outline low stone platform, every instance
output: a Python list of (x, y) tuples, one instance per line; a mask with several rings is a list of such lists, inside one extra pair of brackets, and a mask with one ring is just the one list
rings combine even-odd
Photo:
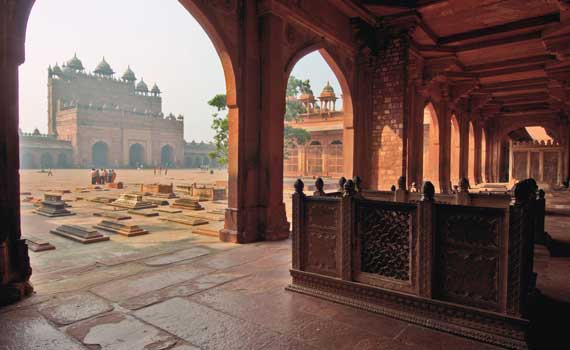
[(143, 200), (142, 195), (138, 194), (131, 194), (127, 193), (125, 194), (121, 194), (119, 198), (115, 201), (108, 205), (115, 206), (130, 209), (141, 209), (154, 208), (158, 205)]
[(32, 236), (26, 235), (24, 238), (29, 249), (35, 252), (39, 252), (51, 250), (55, 250), (57, 248), (50, 243), (39, 238)]
[(224, 221), (225, 217), (221, 215), (215, 214), (210, 213), (205, 211), (199, 211), (195, 212), (188, 212), (183, 214), (190, 217), (205, 219), (211, 221)]
[(204, 210), (204, 206), (203, 208), (198, 201), (193, 199), (187, 198), (179, 198), (181, 199), (177, 199), (170, 205), (172, 206), (170, 207), (183, 209), (196, 211), (200, 210)]
[(58, 194), (50, 193), (44, 194), (44, 200), (40, 204), (38, 209), (34, 210), (34, 213), (44, 216), (49, 217), (57, 217), (74, 215), (76, 214), (67, 210), (65, 201), (62, 200), (62, 196)]
[(102, 220), (99, 224), (92, 226), (95, 228), (123, 235), (128, 237), (144, 235), (149, 233), (149, 232), (139, 227), (140, 226), (125, 223), (114, 220)]
[(173, 222), (191, 226), (203, 225), (209, 223), (207, 220), (199, 218), (193, 218), (186, 215), (180, 214), (176, 215), (172, 215), (161, 217), (158, 219), (165, 221)]
[(154, 211), (166, 213), (170, 214), (174, 214), (181, 213), (182, 211), (181, 209), (171, 208), (165, 207), (167, 208), (159, 208), (161, 207), (154, 209)]
[(93, 213), (93, 216), (100, 217), (104, 217), (116, 220), (126, 220), (131, 219), (131, 216), (125, 214), (120, 212), (114, 212), (104, 211), (102, 212), (97, 212)]
[(155, 211), (148, 209), (145, 209), (141, 210), (129, 210), (128, 213), (131, 214), (140, 216), (149, 217), (159, 216), (159, 213)]
[(58, 235), (81, 243), (86, 244), (95, 243), (103, 241), (108, 241), (110, 238), (101, 234), (98, 231), (85, 226), (77, 225), (61, 225), (55, 229), (50, 231), (50, 233)]
[(155, 204), (159, 206), (167, 206), (170, 204), (167, 200), (159, 198), (146, 197), (145, 196), (144, 201), (154, 204)]
[(193, 229), (192, 233), (209, 236), (215, 237), (219, 237), (219, 231), (214, 229), (202, 226), (195, 229)]
[(89, 200), (89, 201), (97, 203), (108, 204), (113, 202), (116, 201), (116, 198), (104, 197), (96, 197)]

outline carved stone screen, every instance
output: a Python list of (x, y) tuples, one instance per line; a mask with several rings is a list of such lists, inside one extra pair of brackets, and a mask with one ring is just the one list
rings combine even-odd
[(501, 290), (499, 284), (501, 277), (501, 266), (505, 263), (500, 261), (503, 238), (505, 234), (505, 229), (503, 220), (504, 210), (500, 209), (475, 207), (466, 207), (454, 205), (436, 205), (437, 215), (435, 282), (435, 297), (442, 300), (493, 310), (500, 310)]
[(411, 278), (411, 262), (414, 222), (413, 218), (417, 207), (410, 205), (399, 205), (387, 203), (383, 205), (362, 202), (358, 209), (358, 231), (357, 235), (359, 250), (359, 272), (371, 274), (384, 278), (408, 282)]
[(513, 152), (513, 170), (514, 170), (512, 175), (516, 179), (524, 179), (528, 177), (527, 174), (527, 152)]
[(543, 152), (543, 172), (544, 170), (543, 176), (544, 176), (543, 180), (548, 183), (558, 183), (558, 168), (559, 152)]
[(339, 273), (337, 260), (338, 254), (340, 236), (339, 231), (340, 224), (339, 220), (340, 210), (340, 201), (336, 200), (327, 201), (321, 198), (319, 201), (312, 201), (308, 200), (306, 203), (306, 230), (302, 239), (302, 245), (305, 247), (302, 258), (303, 269), (307, 271), (332, 276), (338, 277)]

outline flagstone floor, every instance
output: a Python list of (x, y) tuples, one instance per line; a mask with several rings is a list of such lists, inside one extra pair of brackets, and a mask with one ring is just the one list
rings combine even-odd
[[(138, 224), (152, 232), (148, 235), (128, 238), (112, 234), (110, 241), (85, 246), (47, 233), (48, 229), (64, 222), (96, 223), (102, 218), (91, 217), (92, 202), (73, 201), (70, 209), (79, 213), (73, 217), (47, 219), (31, 214), (31, 208), (23, 208), (23, 233), (34, 232), (55, 245), (57, 250), (38, 253), (30, 252), (34, 272), (32, 280), (36, 289), (33, 296), (17, 304), (0, 309), (0, 350), (9, 349), (73, 350), (86, 349), (136, 350), (242, 349), (384, 349), (388, 350), (439, 349), (485, 350), (498, 348), (492, 346), (315, 298), (286, 291), (291, 263), (291, 240), (244, 245), (221, 243), (216, 238), (192, 233), (192, 229), (178, 224), (164, 223), (151, 218), (136, 219)], [(538, 246), (536, 252), (535, 269), (538, 273), (538, 285), (542, 293), (539, 305), (533, 308), (537, 326), (533, 328), (532, 343), (539, 349), (563, 349), (570, 317), (570, 257), (550, 257), (545, 248)], [(546, 222), (547, 229), (558, 241), (570, 243), (570, 215), (558, 212), (548, 216)], [(570, 205), (570, 194), (564, 194), (555, 202), (561, 205)], [(80, 194), (67, 195), (72, 199)]]

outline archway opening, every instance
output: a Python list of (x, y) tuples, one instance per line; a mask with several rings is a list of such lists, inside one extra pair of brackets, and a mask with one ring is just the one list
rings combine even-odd
[(477, 181), (475, 174), (475, 154), (476, 156), (475, 149), (475, 133), (473, 123), (471, 120), (469, 123), (468, 147), (468, 177), (470, 185), (475, 185)]
[(61, 153), (58, 156), (57, 168), (66, 168), (69, 166), (68, 163), (68, 159), (65, 153)]
[(144, 148), (141, 144), (137, 143), (133, 144), (129, 147), (129, 166), (132, 168), (139, 168), (139, 167), (144, 165), (145, 163), (145, 157)]
[(51, 154), (49, 153), (43, 153), (41, 157), (41, 168), (44, 169), (50, 169), (54, 167), (53, 159)]
[(483, 183), (488, 182), (489, 176), (488, 178), (487, 171), (487, 139), (486, 132), (484, 128), (482, 128), (481, 131), (481, 180)]
[(37, 167), (36, 163), (35, 163), (33, 154), (30, 152), (25, 152), (21, 158), (21, 168), (26, 169), (33, 169)]
[(453, 188), (459, 184), (460, 170), (460, 127), (457, 119), (454, 113), (451, 117), (451, 127), (450, 150), (450, 174), (451, 188)]
[(100, 141), (95, 143), (92, 147), (92, 163), (93, 167), (98, 168), (105, 168), (109, 166), (109, 147), (107, 143)]
[(440, 151), (439, 130), (438, 116), (432, 103), (428, 103), (424, 108), (423, 123), (423, 167), (422, 171), (423, 175), (423, 181), (430, 181), (435, 186), (436, 190), (440, 189), (439, 180), (439, 155)]
[(323, 171), (323, 148), (322, 144), (318, 141), (313, 141), (308, 145), (307, 156), (307, 174), (310, 176), (321, 176)]
[(173, 148), (169, 145), (164, 145), (161, 149), (161, 163), (162, 167), (166, 167), (169, 168), (173, 167), (174, 163), (174, 152)]

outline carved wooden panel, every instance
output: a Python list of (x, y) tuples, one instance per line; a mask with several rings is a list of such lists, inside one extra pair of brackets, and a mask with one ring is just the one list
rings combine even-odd
[(339, 273), (338, 255), (340, 234), (340, 199), (334, 199), (332, 200), (323, 199), (317, 200), (307, 200), (305, 203), (305, 221), (306, 225), (303, 234), (304, 253), (303, 260), (303, 270), (326, 275), (338, 277)]
[(504, 245), (503, 240), (506, 234), (504, 224), (505, 210), (501, 209), (447, 205), (436, 205), (437, 214), (436, 237), (435, 296), (439, 299), (478, 307), (491, 310), (499, 310), (503, 293), (501, 287), (505, 262), (501, 260), (501, 253)]

